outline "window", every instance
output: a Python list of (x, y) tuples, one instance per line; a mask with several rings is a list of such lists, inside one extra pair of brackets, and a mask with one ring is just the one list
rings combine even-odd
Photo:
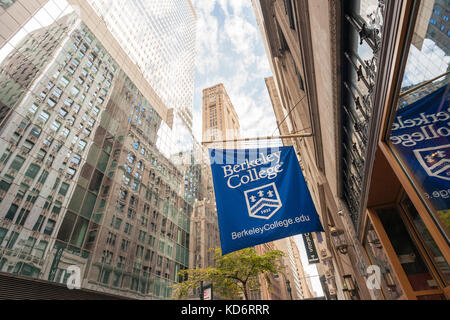
[(136, 257), (138, 258), (142, 258), (144, 249), (144, 247), (139, 245), (136, 248)]
[(19, 171), (20, 170), (22, 166), (26, 159), (20, 156), (16, 156), (16, 157), (11, 164), (10, 167), (11, 168), (17, 171)]
[(76, 170), (70, 167), (67, 169), (67, 171), (68, 175), (73, 178), (74, 174), (75, 176)]
[(66, 98), (64, 102), (64, 106), (65, 105), (69, 108), (71, 107), (74, 101), (70, 98)]
[(54, 73), (53, 78), (56, 79), (57, 79), (60, 73), (60, 71), (58, 70)]
[(27, 153), (31, 151), (35, 144), (28, 140), (25, 140), (23, 144), (22, 149), (27, 152)]
[(38, 127), (36, 126), (32, 128), (30, 132), (30, 135), (35, 136), (33, 137), (39, 138), (40, 135), (42, 130)]
[(134, 155), (129, 153), (127, 157), (128, 162), (131, 164), (133, 164), (135, 160), (135, 156)]
[(78, 147), (82, 150), (84, 150), (87, 144), (88, 143), (84, 140), (80, 139), (78, 143)]
[(101, 262), (107, 264), (111, 264), (112, 259), (113, 257), (113, 253), (109, 251), (105, 250), (103, 251), (103, 255), (101, 259)]
[(33, 248), (35, 243), (36, 243), (36, 239), (31, 237), (29, 237), (27, 241), (26, 241), (22, 250), (22, 252), (26, 254), (30, 254)]
[(66, 183), (63, 182), (61, 185), (59, 192), (59, 194), (60, 194), (64, 196), (66, 196), (68, 190), (70, 185)]
[(52, 109), (57, 103), (57, 102), (51, 98), (50, 97), (47, 101), (47, 103)]
[(43, 233), (47, 235), (51, 235), (54, 229), (56, 222), (56, 221), (49, 219), (47, 222), (46, 226)]
[(46, 241), (41, 240), (37, 246), (35, 247), (34, 256), (40, 259), (44, 258), (43, 257), (48, 244)]
[(121, 246), (121, 250), (126, 251), (128, 250), (129, 244), (130, 242), (128, 240), (122, 239)]
[(130, 235), (132, 230), (132, 225), (131, 225), (128, 223), (126, 223), (124, 228), (124, 232)]
[(144, 242), (145, 242), (146, 238), (146, 232), (142, 230), (139, 230), (138, 239), (139, 241)]
[(65, 137), (68, 137), (69, 133), (70, 135), (70, 130), (66, 127), (65, 126), (61, 132), (61, 135)]
[(400, 261), (402, 267), (414, 291), (430, 290), (438, 288), (438, 285), (429, 269), (429, 268), (421, 254), (415, 241), (409, 232), (401, 217), (400, 213), (397, 207), (390, 207), (386, 208), (378, 209), (376, 211), (386, 233), (394, 250)]
[(39, 117), (38, 119), (42, 121), (44, 123), (46, 123), (48, 120), (50, 116), (50, 114), (45, 111), (41, 111), (40, 115), (39, 113)]
[(68, 111), (62, 108), (59, 110), (59, 114), (62, 118), (66, 118), (65, 117), (68, 113)]
[(52, 92), (53, 95), (59, 99), (61, 96), (63, 92), (60, 88), (56, 87)]
[(125, 257), (121, 256), (120, 255), (118, 260), (117, 267), (118, 268), (123, 268), (125, 263)]
[(38, 180), (39, 183), (44, 184), (49, 174), (49, 172), (45, 170), (44, 170), (40, 176)]
[(60, 122), (56, 120), (52, 123), (52, 124), (50, 128), (54, 131), (57, 132), (61, 126), (61, 122)]
[(37, 106), (34, 102), (29, 109), (29, 112), (33, 114), (35, 114), (38, 108), (38, 104)]
[(60, 80), (60, 83), (65, 87), (67, 87), (70, 82), (70, 80), (64, 76), (62, 76)]
[(26, 173), (25, 172), (25, 176), (29, 177), (33, 179), (36, 177), (40, 169), (40, 166), (37, 165), (32, 163), (29, 167)]
[(41, 215), (40, 215), (37, 220), (32, 230), (35, 231), (36, 231), (40, 232), (45, 218), (45, 216)]
[(122, 219), (117, 217), (113, 217), (112, 224), (113, 227), (118, 230), (120, 229), (122, 221)]
[(0, 226), (0, 245), (1, 245), (8, 231), (8, 229), (2, 228)]
[(71, 162), (76, 163), (74, 164), (79, 164), (81, 161), (81, 156), (77, 154), (75, 154), (72, 159)]
[(95, 123), (95, 120), (92, 118), (91, 117), (88, 121), (88, 125), (91, 127), (93, 127)]
[(14, 246), (17, 239), (19, 235), (19, 233), (17, 232), (11, 232), (7, 243), (6, 246), (7, 249), (13, 249)]
[[(434, 15), (426, 27), (421, 23), (416, 22), (414, 33), (427, 32), (421, 35), (424, 45), (417, 45), (413, 40), (409, 45), (409, 53), (401, 80), (400, 95), (396, 99), (397, 103), (392, 113), (392, 126), (385, 138), (386, 142), (417, 192), (443, 236), (448, 238), (450, 234), (449, 212), (450, 206), (448, 191), (449, 170), (445, 169), (448, 162), (448, 146), (450, 142), (450, 130), (448, 124), (450, 117), (446, 105), (449, 98), (449, 77), (445, 75), (450, 57), (450, 50), (448, 38), (437, 36), (436, 29), (441, 27)], [(439, 64), (429, 52), (439, 52)], [(426, 1), (420, 4), (420, 10), (429, 10)], [(439, 10), (435, 9), (438, 15)]]
[(79, 65), (80, 63), (80, 61), (78, 59), (73, 59), (71, 63), (76, 69)]
[(73, 88), (72, 86), (71, 93), (72, 95), (76, 97), (78, 95), (80, 91), (80, 89), (75, 86)]
[(26, 210), (22, 208), (17, 218), (15, 223), (22, 226), (24, 225), (27, 219), (30, 212), (29, 210)]
[(14, 204), (12, 204), (9, 209), (5, 217), (5, 219), (11, 220), (11, 221), (13, 220), (16, 213), (18, 209), (18, 206)]

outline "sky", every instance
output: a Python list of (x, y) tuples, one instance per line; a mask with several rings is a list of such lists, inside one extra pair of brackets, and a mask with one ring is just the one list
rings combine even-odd
[(264, 79), (272, 75), (250, 0), (191, 0), (198, 16), (197, 25), (195, 90), (194, 95), (194, 134), (198, 141), (201, 141), (202, 111), (202, 90), (222, 82), (238, 115), (241, 129), (241, 137), (269, 136), (273, 134), (277, 126), (275, 117)]
[[(277, 129), (276, 120), (264, 79), (272, 75), (252, 5), (250, 0), (192, 0), (198, 18), (197, 22), (195, 90), (194, 95), (194, 120), (193, 131), (197, 141), (201, 141), (202, 113), (202, 90), (222, 82), (238, 115), (241, 129), (241, 137), (272, 136)], [(313, 288), (319, 295), (323, 295), (316, 267), (308, 264), (303, 242), (301, 236), (295, 236), (295, 240), (299, 249), (304, 269), (311, 278)]]

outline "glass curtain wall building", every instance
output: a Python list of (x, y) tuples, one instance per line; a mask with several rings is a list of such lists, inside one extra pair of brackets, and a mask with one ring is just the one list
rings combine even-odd
[[(172, 124), (167, 124), (166, 115), (160, 114), (123, 69), (116, 55), (106, 49), (104, 41), (81, 20), (76, 9), (65, 1), (50, 0), (0, 48), (0, 272), (66, 284), (74, 268), (80, 271), (82, 288), (133, 298), (146, 299), (165, 299), (171, 296), (171, 285), (180, 280), (176, 274), (189, 266), (189, 240), (190, 218), (197, 188), (192, 138), (189, 122), (176, 116)], [(171, 95), (173, 101), (164, 99), (163, 90), (149, 81), (163, 101), (181, 114), (192, 109), (193, 86)], [(171, 61), (164, 47), (148, 52), (142, 47), (137, 47), (135, 54), (147, 54)], [(187, 14), (185, 1), (169, 3), (172, 9)], [(193, 82), (193, 74), (180, 67), (179, 77)], [(184, 46), (185, 39), (174, 32), (173, 46)], [(195, 37), (195, 24), (178, 19), (181, 30), (186, 22)], [(146, 79), (159, 72), (152, 69), (143, 74)], [(138, 1), (132, 1), (126, 10), (139, 7)], [(141, 7), (141, 12), (151, 17), (154, 12)], [(184, 140), (182, 150), (176, 143)], [(189, 47), (191, 56), (195, 47)]]
[(195, 65), (195, 38), (196, 16), (190, 1), (182, 0), (155, 1), (135, 0), (87, 0), (94, 10), (105, 22), (108, 29), (114, 36), (126, 53), (142, 72), (146, 80), (150, 83), (164, 103), (169, 108), (174, 108), (177, 115), (192, 129), (192, 111)]

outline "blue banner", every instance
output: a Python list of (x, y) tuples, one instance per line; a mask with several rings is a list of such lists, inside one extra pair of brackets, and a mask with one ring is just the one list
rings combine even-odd
[(449, 90), (450, 86), (446, 85), (415, 102), (398, 110), (393, 125), (390, 140), (401, 159), (406, 165), (412, 175), (418, 183), (417, 185), (424, 197), (429, 200), (437, 212), (440, 219), (447, 222), (447, 228), (449, 227), (450, 181), (450, 98)]
[(222, 255), (245, 248), (298, 234), (320, 231), (323, 229), (302, 173), (293, 147), (280, 147), (269, 149), (241, 149), (233, 150), (209, 149), (219, 225)]

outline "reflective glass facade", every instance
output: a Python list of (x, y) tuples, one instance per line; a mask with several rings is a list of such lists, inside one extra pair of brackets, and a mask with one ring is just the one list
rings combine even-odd
[(170, 297), (172, 284), (179, 280), (177, 273), (189, 265), (189, 235), (192, 206), (196, 196), (198, 175), (194, 166), (193, 139), (189, 128), (181, 118), (174, 120), (173, 130), (166, 124), (121, 68), (119, 63), (104, 48), (101, 43), (65, 1), (52, 0), (41, 8), (0, 51), (0, 271), (60, 283), (67, 283), (73, 268), (80, 270), (82, 288), (139, 299), (164, 299)]
[(126, 53), (142, 72), (145, 78), (152, 86), (167, 107), (176, 109), (177, 113), (190, 128), (192, 128), (192, 114), (195, 62), (195, 37), (196, 17), (190, 1), (182, 0), (149, 1), (141, 0), (87, 0), (93, 9), (105, 22), (108, 29), (114, 36)]
[(450, 106), (449, 80), (450, 52), (450, 26), (449, 22), (450, 12), (447, 0), (422, 1), (419, 7), (400, 90), (396, 114), (393, 121), (390, 137), (390, 146), (408, 175), (441, 231), (448, 241), (450, 234)]

